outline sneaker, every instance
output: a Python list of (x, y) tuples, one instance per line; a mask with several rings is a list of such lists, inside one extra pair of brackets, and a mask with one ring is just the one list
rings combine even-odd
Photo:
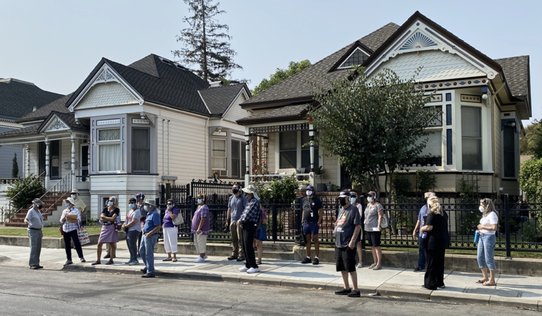
[(226, 258), (229, 260), (235, 260), (238, 258), (234, 256), (230, 256)]
[(311, 261), (310, 257), (307, 257), (300, 263), (305, 264), (311, 263)]
[(352, 291), (346, 296), (351, 297), (360, 297), (361, 295), (360, 296), (360, 291), (358, 290), (356, 291)]
[(248, 274), (258, 273), (260, 272), (259, 268), (251, 268), (246, 271)]
[(368, 269), (372, 269), (376, 267), (376, 264), (375, 263), (371, 264), (368, 268)]
[(318, 265), (319, 263), (319, 259), (318, 258), (314, 258), (313, 263), (312, 261), (313, 265)]
[(141, 276), (143, 278), (155, 278), (155, 274), (153, 273), (147, 273)]
[(412, 271), (415, 272), (424, 272), (425, 270), (426, 269), (422, 269), (418, 267), (417, 267)]
[(110, 258), (110, 254), (108, 253), (102, 258), (106, 259)]
[(382, 266), (376, 266), (372, 269), (375, 270), (381, 270), (382, 268)]
[(144, 274), (148, 273), (147, 272), (147, 268), (146, 267), (142, 269), (139, 270)]
[(202, 257), (197, 257), (199, 258), (195, 260), (195, 263), (201, 263), (205, 261), (206, 260)]
[(248, 268), (246, 266), (242, 266), (244, 267), (239, 268), (239, 272), (247, 272)]
[(238, 262), (245, 261), (245, 258), (242, 258), (240, 257), (236, 259)]
[(349, 295), (347, 294), (351, 293), (351, 289), (341, 289), (343, 290), (339, 290), (335, 291), (335, 295)]
[(136, 260), (134, 260), (130, 262), (127, 264), (131, 266), (134, 265), (139, 265), (139, 262)]
[(86, 261), (84, 258), (80, 258), (80, 262), (83, 263), (87, 262)]
[(73, 261), (71, 260), (67, 260), (64, 265), (69, 265), (73, 264)]
[(438, 289), (444, 289), (447, 287), (444, 285), (440, 286), (439, 285)]
[(363, 265), (362, 263), (358, 263), (356, 267), (356, 268), (360, 269), (364, 266)]
[(129, 261), (124, 263), (125, 265), (129, 265), (132, 261)]

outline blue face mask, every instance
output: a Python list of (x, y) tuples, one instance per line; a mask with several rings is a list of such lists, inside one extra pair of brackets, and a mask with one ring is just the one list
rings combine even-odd
[(131, 203), (130, 205), (129, 203), (129, 207), (132, 209), (135, 208), (135, 204)]
[(114, 204), (114, 202), (110, 201), (108, 203), (109, 206), (113, 206)]
[(148, 211), (148, 207), (146, 204), (144, 207), (145, 212), (146, 211)]
[(355, 203), (356, 202), (356, 198), (355, 197), (351, 197), (350, 200), (351, 203)]
[(71, 204), (69, 203), (65, 203), (65, 207), (69, 208)]
[(202, 199), (200, 197), (198, 200), (197, 198), (197, 203), (200, 204), (202, 203)]
[(173, 206), (172, 204), (167, 204), (167, 208), (171, 209)]

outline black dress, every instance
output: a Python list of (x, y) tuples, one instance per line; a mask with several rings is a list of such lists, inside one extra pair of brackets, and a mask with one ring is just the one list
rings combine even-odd
[(426, 262), (426, 271), (424, 281), (424, 287), (428, 289), (435, 290), (439, 287), (444, 286), (444, 270), (445, 250), (448, 246), (449, 240), (449, 236), (447, 228), (447, 217), (445, 213), (443, 215), (431, 213), (427, 216), (426, 225), (430, 225), (434, 227), (427, 235)]

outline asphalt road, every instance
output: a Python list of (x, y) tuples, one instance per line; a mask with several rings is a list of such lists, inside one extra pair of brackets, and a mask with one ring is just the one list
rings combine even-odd
[(164, 278), (142, 279), (137, 275), (131, 275), (49, 270), (31, 270), (21, 267), (4, 266), (0, 265), (0, 315), (10, 316), (15, 315), (128, 315), (132, 316), (147, 315), (318, 315), (341, 315), (348, 314), (371, 315), (445, 315), (540, 315), (536, 312), (500, 307), (437, 303), (425, 301), (406, 300), (399, 298), (352, 298), (337, 296), (329, 291), (220, 282), (192, 281)]

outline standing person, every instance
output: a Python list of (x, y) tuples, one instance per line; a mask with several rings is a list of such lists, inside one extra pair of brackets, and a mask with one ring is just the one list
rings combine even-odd
[(424, 286), (426, 289), (435, 290), (438, 288), (445, 288), (444, 281), (444, 271), (445, 249), (447, 248), (449, 239), (447, 227), (447, 217), (440, 205), (436, 196), (429, 197), (429, 211), (425, 225), (420, 230), (427, 233), (427, 241), (426, 254), (427, 268), (424, 279)]
[(140, 270), (144, 273), (141, 278), (155, 278), (154, 255), (154, 249), (158, 239), (158, 233), (161, 227), (160, 215), (155, 205), (150, 200), (145, 200), (143, 204), (143, 208), (146, 213), (145, 223), (143, 229), (143, 235), (140, 250), (141, 257), (146, 267)]
[[(425, 204), (421, 208), (418, 214), (417, 221), (415, 227), (413, 231), (413, 238), (416, 238), (416, 234), (419, 228), (423, 227), (425, 224), (425, 220), (428, 213), (428, 206), (429, 198), (435, 196), (435, 193), (431, 192), (424, 193), (424, 198)], [(426, 234), (423, 233), (420, 228), (418, 235), (418, 241), (419, 253), (418, 262), (414, 272), (421, 272), (425, 271), (425, 253), (424, 244), (427, 243), (422, 242), (422, 238), (426, 238)]]
[[(356, 245), (361, 228), (361, 220), (358, 208), (350, 204), (350, 193), (347, 191), (342, 191), (339, 196), (339, 201), (340, 207), (334, 229), (335, 241), (336, 272), (340, 270), (344, 286), (342, 290), (335, 291), (335, 295), (347, 295), (350, 297), (360, 297), (360, 291), (358, 288), (355, 258), (356, 254)], [(353, 288), (351, 290), (349, 285), (348, 274), (350, 274)]]
[(381, 229), (382, 216), (384, 216), (384, 211), (382, 206), (377, 200), (377, 196), (375, 191), (371, 191), (367, 193), (367, 201), (368, 203), (365, 210), (365, 214), (364, 229), (367, 235), (368, 243), (371, 248), (374, 263), (367, 268), (379, 271), (382, 267), (381, 262), (382, 257), (381, 242)]
[(137, 259), (137, 243), (138, 237), (141, 233), (140, 218), (141, 216), (139, 208), (137, 206), (135, 198), (130, 198), (129, 203), (130, 209), (122, 226), (122, 230), (126, 231), (126, 242), (130, 255), (130, 260), (124, 264), (133, 265), (138, 265), (139, 263)]
[(144, 209), (144, 205), (145, 197), (144, 193), (140, 192), (141, 193), (136, 194), (137, 206), (139, 208), (141, 217), (140, 218), (140, 226), (141, 230), (139, 235), (138, 238), (137, 246), (138, 252), (137, 256), (141, 258), (141, 253), (140, 255), (139, 251), (141, 244), (142, 236), (142, 232), (145, 222), (145, 218), (147, 213)]
[(28, 212), (24, 220), (24, 223), (28, 224), (28, 232), (30, 252), (29, 263), (30, 269), (40, 269), (44, 267), (40, 265), (40, 257), (42, 245), (42, 241), (43, 235), (42, 231), (43, 225), (43, 217), (40, 211), (43, 205), (43, 203), (38, 197), (32, 201), (32, 206)]
[(101, 232), (98, 240), (97, 251), (97, 259), (92, 265), (102, 264), (101, 263), (100, 259), (102, 251), (102, 247), (104, 243), (109, 243), (110, 255), (109, 261), (105, 264), (109, 265), (114, 264), (113, 258), (115, 258), (116, 244), (118, 241), (118, 233), (115, 227), (115, 223), (117, 223), (117, 217), (120, 216), (120, 211), (118, 208), (118, 201), (115, 196), (111, 196), (108, 200), (107, 206), (103, 210), (100, 216), (100, 221), (102, 224)]
[(87, 207), (85, 203), (79, 198), (79, 191), (76, 189), (72, 189), (71, 194), (71, 196), (74, 200), (75, 204), (74, 206), (80, 211), (82, 219), (82, 224), (84, 225), (87, 223), (88, 219)]
[(244, 257), (246, 258), (245, 265), (238, 270), (241, 272), (246, 272), (250, 274), (260, 272), (260, 271), (256, 262), (253, 244), (254, 237), (259, 221), (260, 223), (261, 207), (255, 188), (252, 184), (247, 187), (242, 189), (245, 193), (247, 198), (247, 204), (238, 222), (242, 230), (243, 249)]
[(302, 200), (302, 227), (305, 238), (306, 258), (300, 263), (306, 264), (311, 262), (311, 240), (315, 245), (315, 256), (312, 262), (315, 265), (319, 264), (319, 227), (322, 223), (323, 217), (323, 205), (321, 201), (318, 197), (314, 196), (315, 190), (312, 185), (307, 185), (306, 190), (306, 195)]
[(163, 259), (163, 261), (170, 261), (177, 262), (177, 256), (176, 258), (177, 250), (178, 226), (173, 224), (173, 222), (180, 214), (179, 209), (175, 207), (175, 203), (173, 199), (167, 199), (167, 208), (163, 220), (163, 229), (164, 247), (167, 254), (167, 258)]
[(193, 216), (192, 221), (191, 231), (194, 235), (194, 243), (197, 251), (199, 255), (195, 262), (200, 263), (204, 262), (207, 258), (206, 251), (206, 243), (207, 239), (210, 229), (210, 214), (208, 206), (206, 204), (207, 200), (205, 195), (201, 193), (197, 195), (197, 200), (198, 206), (196, 211)]
[[(498, 225), (498, 215), (494, 205), (491, 199), (485, 198), (480, 201), (479, 209), (482, 214), (479, 225), (477, 226), (480, 236), (477, 252), (477, 260), (483, 276), (484, 277), (476, 282), (486, 286), (495, 286), (495, 271), (496, 267), (494, 257), (494, 249), (496, 242), (496, 232)], [(489, 277), (488, 274), (488, 268), (489, 270)]]
[(257, 259), (257, 263), (258, 265), (262, 264), (263, 248), (263, 241), (267, 240), (266, 228), (267, 218), (267, 216), (265, 211), (262, 206), (261, 211), (261, 225), (256, 231), (254, 238), (254, 244), (257, 250), (258, 257)]
[(243, 254), (242, 245), (241, 230), (238, 225), (238, 221), (241, 215), (247, 204), (247, 200), (245, 196), (241, 194), (238, 183), (232, 186), (232, 191), (233, 195), (229, 199), (228, 203), (227, 218), (225, 226), (229, 227), (232, 238), (232, 254), (226, 259), (231, 260), (244, 261)]
[(65, 249), (67, 260), (64, 265), (68, 265), (73, 264), (71, 250), (71, 241), (73, 241), (76, 251), (80, 259), (80, 262), (87, 262), (84, 258), (82, 248), (80, 242), (78, 238), (78, 229), (81, 222), (81, 215), (79, 211), (74, 207), (75, 201), (70, 197), (64, 200), (64, 204), (66, 208), (63, 211), (60, 220), (62, 224), (63, 237)]
[[(359, 226), (361, 230), (359, 236), (359, 242), (357, 243), (357, 247), (358, 261), (357, 268), (362, 268), (363, 266), (363, 255), (362, 244), (364, 236), (363, 227)], [(358, 196), (356, 192), (352, 191), (350, 191), (350, 204), (351, 204), (357, 208), (359, 212), (361, 221), (363, 224), (364, 219), (364, 215), (362, 205), (361, 203), (358, 203), (357, 198)]]

